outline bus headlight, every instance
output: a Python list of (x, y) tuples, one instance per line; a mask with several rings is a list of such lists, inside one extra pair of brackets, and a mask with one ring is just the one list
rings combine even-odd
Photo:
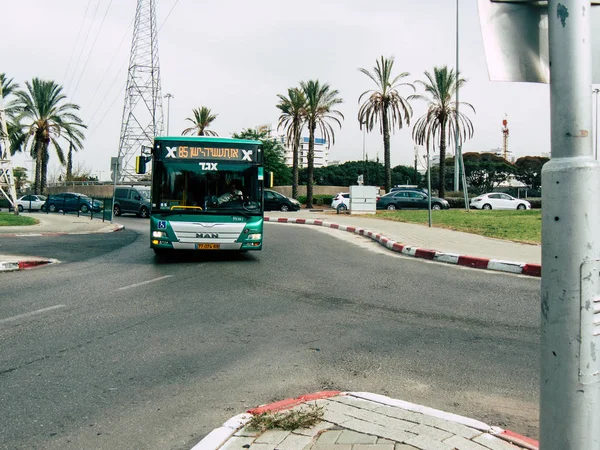
[(260, 233), (252, 233), (254, 234), (249, 234), (248, 237), (249, 240), (260, 240), (262, 238), (262, 234)]
[(152, 233), (152, 237), (155, 238), (159, 238), (166, 237), (166, 233), (162, 231), (153, 231)]

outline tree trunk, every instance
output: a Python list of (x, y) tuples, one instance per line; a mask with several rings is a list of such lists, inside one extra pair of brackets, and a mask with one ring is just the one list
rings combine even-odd
[(44, 151), (43, 150), (44, 144), (42, 139), (36, 137), (34, 146), (35, 157), (36, 161), (35, 165), (35, 169), (34, 194), (41, 194), (41, 175), (43, 155)]
[(298, 159), (299, 155), (300, 137), (300, 129), (298, 129), (298, 125), (296, 125), (296, 131), (294, 134), (294, 142), (292, 143), (293, 149), (293, 169), (292, 192), (292, 197), (297, 200), (298, 194), (299, 170), (299, 163)]
[(49, 143), (45, 142), (43, 146), (43, 153), (41, 173), (40, 194), (44, 194), (47, 181), (47, 174), (49, 155), (48, 151)]
[(313, 193), (314, 159), (314, 149), (315, 133), (316, 125), (313, 123), (309, 123), (309, 145), (307, 158), (308, 162), (307, 181), (307, 208), (313, 208)]
[(439, 173), (439, 179), (438, 196), (443, 199), (445, 195), (445, 168), (446, 146), (445, 123), (441, 128), (440, 143), (440, 150)]
[(73, 148), (70, 144), (68, 155), (67, 165), (66, 172), (66, 180), (69, 181), (72, 179), (72, 152)]
[(384, 168), (385, 180), (384, 185), (386, 193), (391, 191), (391, 174), (390, 151), (390, 142), (388, 118), (387, 110), (387, 106), (385, 104), (382, 113), (383, 136), (384, 144)]

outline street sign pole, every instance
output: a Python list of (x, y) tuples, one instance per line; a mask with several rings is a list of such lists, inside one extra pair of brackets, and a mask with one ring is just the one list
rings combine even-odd
[(549, 0), (548, 6), (551, 112), (551, 144), (552, 158), (542, 169), (542, 258), (541, 323), (540, 436), (540, 448), (544, 450), (587, 450), (600, 448), (600, 238), (597, 228), (600, 223), (600, 164), (593, 159), (592, 132), (592, 90), (591, 11), (590, 0)]

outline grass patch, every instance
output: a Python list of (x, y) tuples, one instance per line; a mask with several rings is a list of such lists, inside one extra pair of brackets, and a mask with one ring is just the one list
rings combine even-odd
[[(472, 210), (468, 211), (455, 209), (432, 211), (432, 226), (466, 232), (494, 238), (502, 239), (525, 243), (536, 244), (541, 244), (541, 210), (508, 211), (492, 211)], [(428, 211), (415, 211), (401, 210), (399, 211), (382, 211), (377, 213), (377, 217), (402, 222), (422, 224), (428, 225)]]
[(12, 213), (0, 213), (0, 226), (25, 226), (34, 225), (38, 223), (37, 219), (27, 216), (19, 215), (17, 216)]
[(323, 407), (319, 407), (316, 405), (311, 405), (307, 408), (273, 413), (267, 412), (256, 415), (248, 422), (247, 427), (253, 430), (264, 431), (274, 429), (278, 429), (292, 431), (301, 428), (308, 428), (320, 422), (324, 413)]

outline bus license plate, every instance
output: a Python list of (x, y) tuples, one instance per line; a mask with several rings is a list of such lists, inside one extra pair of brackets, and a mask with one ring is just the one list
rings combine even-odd
[(217, 250), (221, 247), (220, 246), (219, 244), (211, 244), (199, 243), (197, 244), (196, 245), (196, 249), (201, 250)]

